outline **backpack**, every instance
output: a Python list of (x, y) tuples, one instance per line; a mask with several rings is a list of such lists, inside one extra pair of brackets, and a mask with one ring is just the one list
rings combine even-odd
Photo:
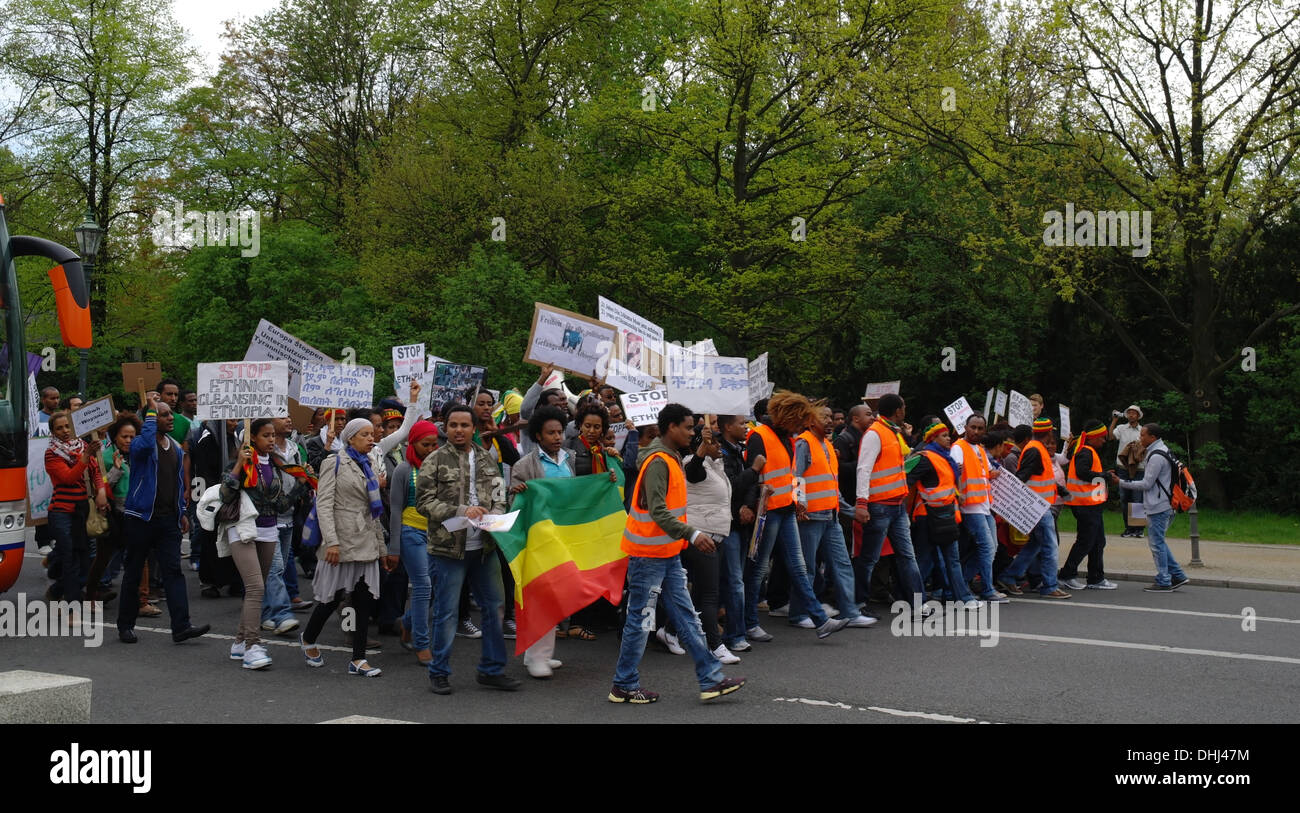
[(1157, 484), (1167, 493), (1171, 506), (1175, 511), (1186, 512), (1194, 505), (1197, 498), (1197, 490), (1193, 475), (1189, 468), (1166, 451), (1159, 450), (1154, 453), (1164, 457), (1169, 461), (1171, 468), (1171, 487), (1167, 488), (1157, 480)]

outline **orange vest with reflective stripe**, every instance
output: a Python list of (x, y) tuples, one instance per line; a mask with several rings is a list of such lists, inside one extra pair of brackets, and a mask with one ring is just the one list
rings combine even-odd
[(908, 490), (902, 453), (897, 434), (879, 419), (869, 427), (868, 431), (876, 433), (881, 440), (881, 450), (875, 461), (870, 475), (868, 502), (875, 502), (906, 497)]
[(632, 500), (620, 546), (622, 551), (632, 556), (651, 558), (669, 558), (676, 555), (689, 544), (686, 540), (674, 539), (666, 534), (650, 516), (642, 489), (642, 479), (647, 466), (658, 457), (668, 464), (669, 480), (666, 502), (669, 513), (685, 524), (687, 517), (687, 495), (685, 474), (680, 464), (667, 453), (655, 452), (648, 457), (641, 468), (636, 481)]
[(1042, 464), (1042, 471), (1032, 476), (1027, 482), (1028, 487), (1050, 504), (1055, 504), (1057, 500), (1057, 486), (1051, 458), (1044, 445), (1039, 440), (1032, 440), (1025, 445), (1021, 453), (1018, 464), (1022, 466), (1026, 456), (1032, 452), (1040, 456)]
[[(952, 468), (946, 459), (932, 451), (923, 451), (938, 475), (938, 484), (932, 488), (927, 487), (917, 481), (917, 493), (918, 497), (913, 516), (923, 516), (927, 514), (926, 506), (941, 506), (956, 503), (957, 499), (956, 481)], [(961, 522), (960, 507), (956, 509), (956, 521)]]
[(773, 491), (766, 503), (766, 510), (778, 509), (794, 503), (792, 461), (789, 453), (772, 428), (761, 422), (755, 430), (763, 440), (765, 453), (765, 464), (760, 483), (770, 486)]
[(810, 452), (810, 465), (803, 474), (808, 511), (838, 510), (839, 504), (838, 469), (838, 458), (834, 448), (823, 439), (818, 439), (808, 430), (798, 436), (808, 444)]
[(989, 474), (990, 467), (982, 445), (973, 445), (963, 438), (955, 442), (963, 451), (961, 479), (962, 506), (972, 506), (991, 501)]
[(1079, 451), (1071, 458), (1067, 473), (1066, 487), (1070, 494), (1064, 504), (1072, 506), (1090, 506), (1103, 504), (1107, 498), (1107, 488), (1102, 473), (1100, 457), (1095, 448), (1087, 447), (1092, 453), (1092, 466), (1086, 474), (1091, 475), (1089, 480), (1078, 477), (1076, 467)]

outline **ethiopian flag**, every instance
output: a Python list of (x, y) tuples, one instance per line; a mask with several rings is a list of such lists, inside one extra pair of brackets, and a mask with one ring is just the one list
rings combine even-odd
[(520, 512), (510, 531), (492, 533), (508, 561), (514, 577), (517, 631), (516, 655), (522, 652), (563, 619), (603, 596), (616, 606), (621, 600), (627, 565), (626, 554), (621, 551), (620, 543), (626, 520), (619, 484), (610, 481), (607, 473), (571, 478), (533, 479), (515, 499), (512, 509)]

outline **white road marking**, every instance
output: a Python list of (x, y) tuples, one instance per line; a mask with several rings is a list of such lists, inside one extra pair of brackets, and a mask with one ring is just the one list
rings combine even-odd
[(876, 706), (858, 707), (840, 702), (805, 698), (800, 697), (786, 698), (773, 698), (773, 702), (784, 702), (833, 708), (850, 711), (855, 710), (862, 712), (876, 712), (894, 716), (925, 719), (940, 722), (990, 724), (986, 721), (980, 721), (974, 718), (959, 717), (945, 714), (915, 711), (901, 710)]
[(317, 724), (419, 724), (412, 721), (401, 720), (360, 715), (349, 715), (349, 716), (323, 721)]
[[(263, 637), (260, 642), (264, 645), (274, 645), (300, 649), (300, 643), (290, 640), (277, 640)], [(343, 652), (351, 654), (351, 647), (341, 647), (316, 643), (315, 648), (325, 651)], [(171, 634), (170, 628), (159, 628), (147, 626), (137, 626), (132, 629), (138, 631)], [(200, 637), (213, 639), (234, 641), (236, 636), (209, 632)], [(116, 631), (116, 623), (100, 622), (96, 625)], [(367, 654), (382, 654), (382, 649), (368, 649)]]
[(999, 638), (1006, 638), (1057, 643), (1062, 643), (1164, 652), (1179, 654), (1195, 655), (1234, 659), (1240, 659), (1300, 665), (1300, 658), (1294, 658), (1279, 656), (1177, 647), (1162, 645), (1057, 636), (1021, 633), (999, 632)]
[[(1128, 605), (1118, 605), (1072, 601), (1013, 601), (1014, 606), (1024, 606), (1081, 607), (1185, 615), (1215, 618), (1233, 619), (1239, 622), (1246, 617), (1240, 613), (1221, 613)], [(1300, 619), (1258, 616), (1249, 616), (1255, 621), (1264, 621), (1280, 623), (1300, 624)]]

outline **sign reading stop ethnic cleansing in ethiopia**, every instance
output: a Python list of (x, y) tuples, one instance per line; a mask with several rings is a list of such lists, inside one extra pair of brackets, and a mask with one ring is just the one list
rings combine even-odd
[(669, 402), (668, 391), (660, 389), (633, 393), (626, 393), (620, 396), (625, 417), (633, 421), (634, 425), (639, 426), (653, 425), (657, 422), (659, 411)]
[(262, 361), (258, 362), (222, 362), (197, 365), (197, 381), (196, 392), (198, 403), (196, 416), (198, 420), (249, 419), (288, 417), (289, 364), (285, 361)]

